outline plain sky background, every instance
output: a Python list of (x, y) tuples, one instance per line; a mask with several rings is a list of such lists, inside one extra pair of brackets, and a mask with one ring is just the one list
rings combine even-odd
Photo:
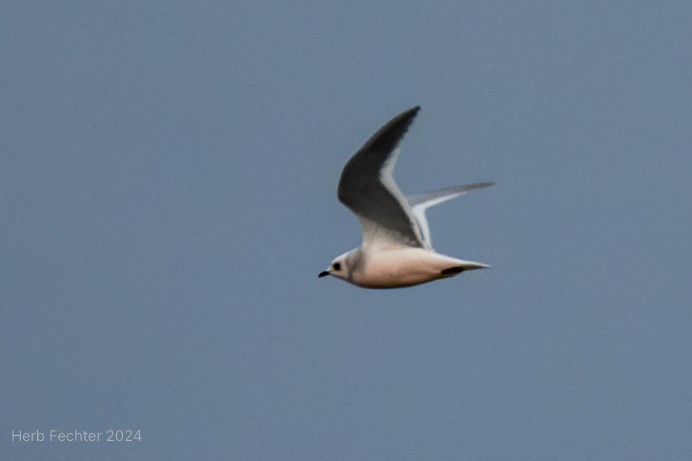
[[(692, 4), (687, 1), (476, 1), (434, 2), (198, 2), (4, 1), (0, 7), (0, 448), (3, 459), (450, 460), (690, 460), (692, 454)], [(364, 140), (392, 116), (418, 103), (423, 108), (403, 144), (396, 177), (404, 193), (491, 179), (498, 184), (431, 210), (429, 218), (436, 248), (445, 254), (490, 263), (492, 268), (413, 288), (381, 291), (359, 289), (332, 278), (316, 279), (335, 256), (360, 244), (359, 222), (336, 200), (336, 185), (342, 166)], [(73, 430), (141, 429), (142, 443), (11, 443), (11, 430)]]

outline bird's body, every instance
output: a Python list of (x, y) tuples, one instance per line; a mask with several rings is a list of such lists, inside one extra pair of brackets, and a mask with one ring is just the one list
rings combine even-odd
[(354, 265), (347, 264), (347, 272), (343, 279), (355, 285), (368, 288), (395, 288), (411, 286), (428, 282), (434, 280), (453, 276), (468, 268), (477, 268), (478, 263), (473, 263), (443, 255), (426, 249), (415, 247), (403, 247), (399, 248), (380, 248), (376, 249), (358, 248), (346, 253), (345, 258)]
[(334, 259), (328, 270), (322, 272), (319, 276), (331, 275), (358, 286), (369, 288), (393, 288), (410, 286), (456, 275), (464, 271), (489, 267), (488, 265), (442, 255), (433, 250), (425, 212), (427, 208), (464, 194), (468, 191), (488, 186), (493, 183), (479, 183), (442, 189), (414, 196), (404, 197), (394, 181), (392, 173), (398, 152), (398, 145), (420, 108), (415, 107), (395, 117), (372, 136), (344, 167), (338, 187), (338, 199), (356, 214), (360, 221), (363, 231), (363, 242), (361, 246)]

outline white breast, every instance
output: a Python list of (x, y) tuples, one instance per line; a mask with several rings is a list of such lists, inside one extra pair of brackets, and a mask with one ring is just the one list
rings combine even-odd
[(357, 285), (365, 287), (381, 288), (410, 286), (427, 282), (447, 276), (441, 274), (443, 270), (465, 263), (465, 261), (445, 256), (422, 248), (406, 247), (407, 248), (385, 249), (368, 252), (362, 269), (353, 274), (353, 282)]

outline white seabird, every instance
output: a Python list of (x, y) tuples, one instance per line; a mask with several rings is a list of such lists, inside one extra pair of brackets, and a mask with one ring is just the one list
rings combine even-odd
[(465, 194), (469, 191), (489, 186), (494, 183), (486, 182), (450, 187), (407, 197), (401, 193), (393, 178), (393, 170), (399, 152), (398, 145), (420, 109), (416, 106), (396, 116), (369, 138), (347, 163), (343, 169), (338, 187), (338, 199), (357, 216), (362, 226), (362, 245), (335, 258), (328, 269), (320, 273), (319, 277), (330, 275), (361, 287), (372, 288), (390, 288), (405, 287), (454, 276), (464, 271), (490, 267), (486, 264), (459, 259), (437, 253), (433, 250), (425, 210), (430, 207)]

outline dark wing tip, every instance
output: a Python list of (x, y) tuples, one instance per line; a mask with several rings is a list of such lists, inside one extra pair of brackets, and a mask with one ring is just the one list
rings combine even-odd
[(409, 128), (421, 107), (416, 106), (399, 114), (391, 119), (366, 141), (365, 145), (360, 150), (372, 149), (380, 152), (384, 157), (380, 160), (385, 160), (397, 146)]
[(417, 105), (406, 111), (405, 112), (405, 113), (409, 113), (409, 112), (413, 113), (417, 113), (421, 108), (421, 106), (419, 105)]
[(410, 126), (410, 124), (422, 107), (419, 105), (417, 105), (401, 113), (392, 120), (393, 123), (395, 120), (399, 121), (405, 120)]
[(483, 188), (489, 187), (495, 185), (495, 182), (491, 181), (484, 181), (486, 182), (482, 182), (474, 184), (469, 185), (469, 190), (473, 190)]

